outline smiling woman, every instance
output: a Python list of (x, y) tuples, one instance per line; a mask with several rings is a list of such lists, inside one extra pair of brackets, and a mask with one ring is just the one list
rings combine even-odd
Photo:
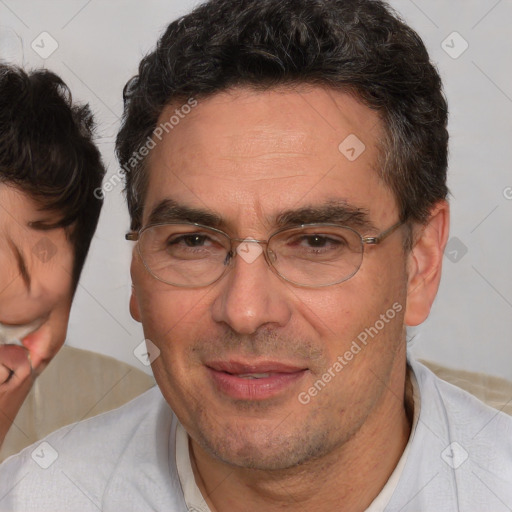
[(93, 119), (88, 107), (73, 105), (70, 92), (61, 79), (51, 72), (39, 71), (28, 74), (17, 68), (0, 64), (0, 349), (0, 444), (33, 384), (34, 378), (42, 372), (64, 343), (72, 299), (99, 215), (103, 201), (93, 196), (93, 190), (100, 185), (105, 172), (99, 153), (92, 141)]
[(69, 312), (73, 291), (72, 281), (73, 271), (73, 252), (72, 247), (63, 228), (57, 228), (41, 231), (31, 226), (41, 223), (55, 222), (47, 214), (41, 213), (39, 205), (27, 194), (9, 185), (0, 184), (0, 231), (3, 235), (0, 244), (0, 266), (3, 270), (0, 276), (0, 320), (8, 329), (11, 334), (6, 341), (10, 342), (17, 338), (30, 353), (33, 369), (39, 374), (59, 348), (65, 337)]

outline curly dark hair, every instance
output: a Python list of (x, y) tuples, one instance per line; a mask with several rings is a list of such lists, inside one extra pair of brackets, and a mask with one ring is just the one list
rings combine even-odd
[(171, 103), (191, 97), (203, 98), (233, 87), (271, 88), (284, 85), (308, 84), (325, 86), (354, 94), (365, 105), (378, 112), (385, 129), (379, 164), (381, 176), (394, 193), (402, 219), (425, 223), (434, 204), (447, 196), (446, 178), (448, 143), (446, 103), (439, 74), (431, 62), (422, 40), (387, 4), (379, 0), (211, 0), (170, 24), (158, 42), (156, 49), (141, 61), (138, 74), (127, 83), (124, 90), (125, 108), (122, 126), (117, 137), (116, 152), (126, 178), (126, 191), (132, 229), (139, 229), (147, 181), (144, 159), (134, 160), (132, 156), (152, 134), (162, 110)]
[(0, 63), (0, 182), (13, 185), (33, 198), (43, 211), (51, 211), (57, 214), (58, 221), (51, 225), (33, 222), (31, 228), (43, 230), (69, 226), (67, 233), (74, 250), (73, 284), (76, 288), (98, 220), (103, 201), (95, 196), (93, 191), (101, 185), (105, 170), (99, 151), (92, 140), (94, 124), (89, 106), (73, 104), (70, 90), (57, 75), (46, 70), (40, 70), (29, 73), (15, 66)]

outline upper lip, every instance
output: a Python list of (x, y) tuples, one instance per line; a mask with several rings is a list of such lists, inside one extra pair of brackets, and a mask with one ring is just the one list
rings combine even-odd
[(274, 361), (265, 361), (246, 363), (239, 361), (229, 360), (231, 361), (216, 361), (208, 362), (206, 366), (216, 371), (224, 372), (232, 374), (274, 373), (293, 373), (302, 371), (307, 369), (305, 367), (292, 364), (286, 364)]

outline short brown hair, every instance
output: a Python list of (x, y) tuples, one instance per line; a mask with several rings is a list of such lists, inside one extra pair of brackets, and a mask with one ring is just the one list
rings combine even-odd
[(92, 140), (94, 122), (89, 106), (73, 104), (71, 94), (65, 83), (55, 74), (46, 70), (40, 70), (28, 73), (17, 67), (0, 64), (0, 183), (10, 183), (31, 196), (43, 209), (57, 213), (59, 220), (53, 225), (32, 225), (36, 229), (47, 229), (70, 226), (69, 238), (74, 250), (73, 283), (76, 287), (97, 224), (103, 201), (94, 195), (94, 190), (101, 185), (105, 172), (99, 151)]
[(138, 74), (124, 88), (125, 109), (122, 127), (117, 138), (116, 151), (126, 176), (126, 189), (132, 229), (140, 229), (147, 178), (143, 158), (131, 168), (128, 163), (133, 154), (152, 134), (160, 114), (168, 103), (188, 97), (206, 97), (235, 86), (270, 88), (283, 85), (305, 84), (322, 85), (354, 93), (359, 100), (380, 114), (386, 133), (381, 152), (381, 176), (394, 193), (402, 220), (425, 222), (433, 205), (447, 196), (446, 174), (447, 166), (447, 106), (442, 90), (441, 80), (420, 37), (383, 2), (378, 0), (246, 0), (212, 0), (197, 7), (194, 11), (171, 23), (160, 39), (155, 50), (141, 61)]

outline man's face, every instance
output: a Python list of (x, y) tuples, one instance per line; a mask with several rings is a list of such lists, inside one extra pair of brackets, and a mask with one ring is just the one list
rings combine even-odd
[[(64, 343), (72, 297), (72, 285), (73, 251), (63, 228), (42, 231), (31, 228), (30, 222), (43, 221), (51, 223), (57, 220), (52, 214), (38, 210), (37, 204), (25, 193), (14, 187), (0, 183), (0, 269), (0, 323), (7, 333), (15, 326), (19, 326), (23, 344), (30, 352), (32, 366), (36, 372), (41, 372)], [(29, 326), (26, 330), (21, 326)]]
[[(202, 288), (178, 288), (158, 281), (146, 271), (136, 250), (131, 264), (135, 292), (131, 304), (132, 315), (143, 323), (145, 336), (162, 351), (152, 364), (159, 387), (198, 448), (229, 464), (264, 469), (286, 468), (325, 454), (349, 441), (371, 418), (379, 417), (389, 405), (390, 389), (402, 392), (405, 368), (404, 316), (407, 281), (403, 231), (397, 230), (379, 246), (366, 248), (361, 268), (349, 281), (322, 288), (303, 288), (284, 281), (271, 271), (262, 256), (249, 263), (238, 255), (233, 268), (216, 283)], [(358, 209), (366, 213), (366, 226), (357, 227), (362, 235), (374, 235), (398, 222), (397, 204), (391, 192), (378, 177), (378, 142), (383, 134), (379, 116), (347, 94), (316, 88), (301, 91), (287, 90), (256, 92), (242, 89), (216, 95), (201, 102), (153, 148), (148, 160), (149, 180), (142, 221), (146, 226), (153, 211), (167, 199), (180, 206), (215, 214), (222, 220), (220, 228), (234, 238), (266, 239), (279, 228), (278, 217), (290, 212), (307, 223), (334, 220), (326, 217), (311, 218), (305, 209), (322, 209), (333, 204), (345, 211)], [(178, 104), (163, 111), (158, 123), (168, 121)], [(366, 331), (366, 345), (359, 341), (359, 351), (352, 343)], [(340, 144), (353, 134), (366, 146), (348, 139), (349, 147)], [(315, 392), (307, 392), (320, 380)]]

